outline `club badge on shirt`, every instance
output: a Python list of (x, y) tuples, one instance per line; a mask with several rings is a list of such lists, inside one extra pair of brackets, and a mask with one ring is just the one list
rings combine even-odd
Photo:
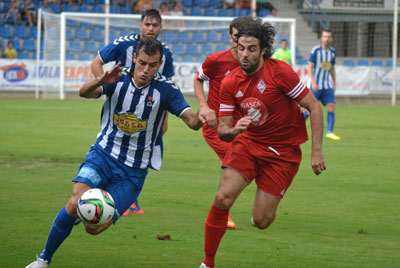
[(257, 86), (257, 87), (261, 94), (263, 93), (266, 88), (266, 84), (262, 81), (264, 80), (260, 80)]

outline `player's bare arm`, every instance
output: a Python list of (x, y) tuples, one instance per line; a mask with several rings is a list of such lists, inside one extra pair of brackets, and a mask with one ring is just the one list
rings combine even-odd
[(198, 117), (198, 113), (196, 113), (191, 109), (187, 109), (181, 116), (181, 118), (186, 124), (188, 126), (192, 129), (197, 130), (201, 128), (203, 124), (199, 119)]
[(102, 76), (96, 78), (91, 81), (85, 83), (80, 89), (79, 93), (80, 97), (89, 98), (98, 98), (102, 95), (102, 90), (100, 86), (106, 84), (110, 84), (114, 83), (119, 79), (121, 75), (120, 73), (122, 69), (120, 66), (120, 63), (117, 63), (110, 71), (106, 71)]
[(236, 136), (246, 131), (251, 122), (251, 117), (247, 116), (245, 116), (241, 118), (236, 122), (235, 126), (232, 126), (233, 122), (233, 117), (231, 116), (221, 116), (219, 120), (219, 124), (217, 132), (219, 137), (222, 141), (229, 142), (233, 141)]
[(308, 62), (308, 73), (311, 80), (312, 85), (312, 89), (316, 92), (318, 91), (318, 86), (316, 82), (315, 81), (314, 75), (313, 72), (314, 68), (314, 64), (310, 62)]
[(99, 55), (97, 55), (95, 59), (92, 61), (91, 66), (91, 70), (93, 74), (95, 77), (99, 77), (104, 74), (103, 65), (104, 64), (101, 59)]
[(311, 162), (312, 168), (315, 174), (318, 175), (324, 170), (326, 169), (325, 161), (322, 149), (323, 123), (323, 113), (320, 105), (311, 92), (310, 92), (298, 103), (303, 107), (307, 109), (310, 113), (310, 117), (312, 134), (312, 147)]
[(198, 80), (195, 76), (194, 81), (194, 88), (195, 94), (200, 105), (198, 113), (199, 113), (199, 118), (203, 123), (207, 122), (209, 126), (209, 127), (214, 128), (216, 127), (217, 121), (215, 111), (210, 108), (207, 102), (207, 100), (204, 91), (204, 86), (203, 88), (204, 81), (202, 80)]

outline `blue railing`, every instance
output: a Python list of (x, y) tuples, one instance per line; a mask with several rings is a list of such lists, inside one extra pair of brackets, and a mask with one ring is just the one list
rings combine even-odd
[(329, 29), (330, 27), (330, 23), (328, 15), (323, 11), (319, 5), (317, 0), (298, 0), (298, 6), (301, 10), (305, 6), (311, 10), (311, 19), (312, 29), (314, 33), (315, 31), (315, 25), (316, 21), (320, 23), (324, 29)]

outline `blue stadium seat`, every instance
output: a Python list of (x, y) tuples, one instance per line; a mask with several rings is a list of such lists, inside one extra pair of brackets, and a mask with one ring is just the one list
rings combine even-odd
[(185, 55), (181, 57), (181, 61), (184, 62), (194, 62), (193, 57), (194, 56), (189, 55)]
[(208, 2), (208, 6), (214, 8), (222, 8), (222, 1), (220, 0), (209, 0)]
[(95, 0), (83, 0), (83, 4), (84, 3), (87, 5), (94, 5), (95, 4)]
[(196, 44), (188, 44), (186, 48), (186, 53), (190, 55), (195, 56), (199, 55), (199, 53), (198, 48)]
[(103, 37), (100, 30), (92, 29), (90, 32), (90, 40), (97, 41), (104, 41)]
[(386, 59), (386, 67), (393, 67), (393, 60), (392, 59), (388, 59), (387, 61)]
[(49, 6), (49, 7), (53, 12), (53, 13), (57, 14), (61, 13), (61, 10), (60, 5), (54, 3), (50, 3)]
[(93, 5), (92, 12), (95, 13), (104, 13), (104, 11), (103, 7), (99, 5), (95, 5), (94, 7)]
[(163, 30), (162, 41), (170, 44), (171, 44), (175, 42), (175, 34), (174, 32), (169, 30), (165, 30), (164, 32)]
[(86, 53), (80, 53), (78, 56), (78, 60), (85, 61), (91, 61), (94, 59), (91, 57), (92, 56)]
[(0, 44), (3, 48), (4, 49), (5, 49), (5, 45), (6, 46), (4, 42), (4, 40), (2, 37), (0, 40)]
[(207, 35), (207, 39), (206, 37), (207, 42), (219, 42), (219, 38), (217, 33), (215, 32), (208, 32)]
[(217, 13), (218, 15), (216, 16), (223, 17), (229, 17), (230, 15), (228, 10), (226, 9), (221, 8), (221, 10), (220, 8)]
[(35, 26), (30, 26), (29, 29), (29, 38), (36, 39), (37, 37), (37, 27)]
[(251, 15), (252, 11), (250, 10), (252, 9), (247, 8), (243, 9), (243, 13), (244, 15), (242, 16), (247, 16)]
[(110, 5), (110, 13), (118, 14), (119, 12), (119, 11), (118, 7), (114, 5)]
[(361, 59), (357, 61), (357, 65), (360, 66), (369, 66), (369, 60), (363, 59)]
[(194, 0), (194, 6), (196, 6), (202, 8), (207, 8), (208, 6), (208, 1), (204, 0)]
[(30, 57), (29, 53), (25, 51), (20, 51), (22, 52), (18, 52), (17, 57), (19, 59), (30, 59)]
[(67, 49), (72, 52), (81, 52), (81, 46), (79, 41), (70, 41), (68, 46), (67, 44)]
[(183, 55), (185, 52), (184, 53), (184, 48), (183, 44), (177, 43), (178, 44), (174, 44), (172, 50), (173, 54), (179, 55)]
[(374, 59), (376, 60), (372, 60), (371, 65), (372, 66), (381, 67), (385, 66), (383, 64), (383, 61), (378, 59)]
[(73, 19), (67, 19), (66, 23), (67, 27), (71, 28), (75, 28), (78, 27), (78, 21)]
[[(13, 47), (18, 51), (22, 50), (20, 44), (20, 40), (18, 39), (14, 39), (9, 41), (13, 41)], [(8, 42), (6, 42), (6, 46), (7, 46)], [(5, 48), (5, 47), (3, 47), (3, 52)]]
[(79, 40), (88, 40), (88, 36), (85, 29), (79, 28), (75, 30), (75, 38)]
[(67, 30), (66, 28), (66, 40), (73, 40), (74, 39), (74, 35), (72, 34), (72, 30), (68, 28)]
[(89, 8), (88, 6), (84, 4), (81, 4), (77, 6), (77, 10), (75, 11), (80, 12), (87, 12), (85, 13), (89, 12)]
[(355, 61), (352, 59), (345, 59), (343, 62), (343, 64), (344, 66), (353, 67), (355, 66)]
[(66, 55), (66, 59), (69, 60), (75, 60), (75, 53), (69, 52), (67, 52)]
[(215, 8), (208, 8), (204, 10), (204, 16), (216, 16), (216, 12)]
[(270, 10), (268, 9), (260, 9), (259, 12), (258, 16), (261, 17), (266, 17), (270, 15)]
[(177, 37), (177, 41), (183, 43), (189, 43), (189, 41), (190, 41), (188, 32), (178, 32)]
[(193, 1), (191, 0), (182, 0), (181, 2), (184, 7), (191, 8), (193, 5)]
[(217, 52), (223, 51), (229, 48), (228, 46), (221, 44), (217, 44), (216, 49)]
[(191, 28), (195, 27), (195, 22), (193, 21), (186, 21), (184, 22), (186, 27)]
[(11, 31), (11, 27), (6, 25), (2, 25), (4, 26), (0, 26), (0, 36), (6, 39), (8, 39), (12, 37)]
[(232, 12), (232, 16), (235, 17), (240, 17), (245, 16), (244, 13), (245, 12), (244, 9), (233, 9)]
[(297, 65), (308, 65), (308, 60), (303, 58), (299, 58), (298, 60), (297, 58)]
[(75, 5), (70, 4), (66, 3), (63, 3), (62, 10), (64, 12), (75, 12)]
[(27, 35), (26, 27), (21, 25), (22, 26), (15, 26), (14, 29), (14, 36), (20, 38), (24, 39), (28, 38), (28, 33)]
[(95, 42), (91, 41), (86, 41), (84, 44), (84, 51), (87, 52), (92, 53), (96, 53), (98, 50), (96, 46)]
[(192, 7), (190, 13), (191, 16), (202, 16), (202, 10), (198, 7)]
[(121, 6), (120, 9), (120, 13), (125, 14), (132, 14), (132, 11), (130, 7), (126, 6)]
[(295, 49), (295, 58), (298, 59), (302, 58), (302, 55), (301, 54), (298, 46), (296, 46)]
[(207, 56), (210, 54), (214, 53), (215, 52), (212, 46), (213, 45), (208, 44), (204, 44), (202, 47), (202, 49), (201, 49), (203, 54)]
[(204, 35), (202, 31), (195, 31), (197, 32), (193, 32), (192, 35), (192, 41), (197, 43), (200, 44), (198, 43), (203, 43), (205, 42)]
[(25, 39), (23, 42), (23, 49), (28, 51), (29, 52), (35, 52), (36, 50), (36, 44), (34, 40), (30, 39)]

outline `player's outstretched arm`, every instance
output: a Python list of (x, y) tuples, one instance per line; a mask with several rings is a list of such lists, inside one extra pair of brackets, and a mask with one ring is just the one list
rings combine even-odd
[(203, 86), (204, 82), (205, 81), (199, 80), (195, 76), (194, 81), (194, 91), (200, 106), (198, 111), (199, 117), (199, 119), (204, 123), (208, 122), (207, 123), (209, 127), (214, 128), (216, 127), (217, 121), (215, 112), (208, 105)]
[(246, 131), (251, 122), (251, 117), (247, 116), (245, 116), (241, 118), (236, 122), (235, 126), (232, 127), (233, 121), (233, 117), (231, 116), (221, 116), (219, 120), (219, 124), (217, 132), (219, 137), (222, 141), (229, 142), (233, 141), (236, 136)]
[(79, 93), (80, 97), (89, 98), (98, 98), (102, 95), (102, 90), (100, 86), (107, 84), (111, 84), (116, 82), (120, 77), (121, 75), (120, 73), (122, 69), (120, 66), (120, 63), (117, 63), (111, 70), (106, 72), (101, 76), (96, 78), (91, 81), (85, 83), (80, 89)]
[(181, 118), (186, 124), (188, 126), (192, 129), (197, 130), (201, 128), (203, 124), (199, 119), (198, 117), (198, 113), (196, 113), (191, 109), (187, 109), (181, 116)]
[(313, 170), (316, 175), (319, 175), (322, 171), (326, 169), (326, 165), (322, 149), (323, 124), (323, 114), (321, 106), (314, 96), (311, 91), (298, 103), (303, 107), (307, 109), (310, 113), (310, 117), (312, 134), (312, 146), (311, 163)]
[(103, 65), (104, 64), (101, 59), (99, 55), (97, 55), (95, 59), (92, 61), (91, 66), (91, 70), (95, 78), (99, 77), (104, 74)]

